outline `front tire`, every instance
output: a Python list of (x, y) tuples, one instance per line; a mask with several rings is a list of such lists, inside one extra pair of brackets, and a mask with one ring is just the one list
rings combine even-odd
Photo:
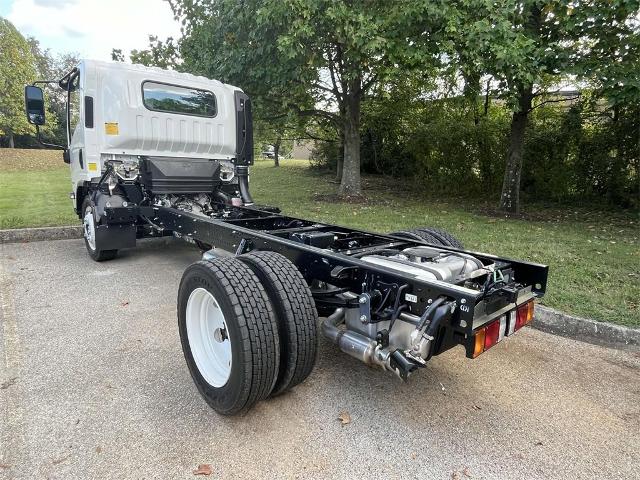
[(84, 200), (82, 205), (83, 219), (83, 232), (86, 248), (89, 255), (94, 261), (100, 262), (114, 259), (117, 255), (117, 249), (105, 249), (96, 238), (96, 228), (98, 221), (96, 210), (96, 206), (88, 195)]
[(183, 352), (191, 375), (199, 391), (207, 403), (220, 414), (233, 415), (246, 412), (257, 402), (267, 397), (273, 389), (278, 373), (280, 358), (280, 347), (276, 320), (270, 303), (258, 279), (246, 265), (234, 258), (226, 258), (213, 261), (200, 261), (189, 266), (183, 274), (178, 293), (178, 325)]

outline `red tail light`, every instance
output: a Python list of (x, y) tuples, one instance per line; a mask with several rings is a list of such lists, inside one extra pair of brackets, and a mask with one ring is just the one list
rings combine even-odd
[(532, 321), (534, 314), (534, 303), (532, 300), (519, 306), (514, 310), (476, 331), (474, 337), (472, 359), (476, 357), (502, 340), (506, 334), (506, 336), (510, 335)]
[(534, 312), (534, 304), (533, 300), (521, 305), (517, 309), (517, 316), (516, 321), (515, 330), (517, 330), (531, 322), (533, 318)]
[(498, 343), (500, 334), (500, 320), (493, 322), (486, 327), (485, 328), (485, 333), (484, 350), (486, 350)]

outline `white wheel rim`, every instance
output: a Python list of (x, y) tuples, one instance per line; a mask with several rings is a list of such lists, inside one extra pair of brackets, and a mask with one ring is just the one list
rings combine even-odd
[(203, 288), (196, 288), (189, 296), (186, 309), (186, 322), (187, 336), (191, 352), (198, 370), (205, 380), (211, 385), (218, 388), (226, 384), (230, 376), (232, 363), (232, 353), (229, 332), (224, 315), (218, 303), (211, 293)]
[(87, 207), (85, 211), (84, 222), (84, 235), (91, 250), (96, 250), (95, 237), (95, 226), (93, 214), (91, 207)]

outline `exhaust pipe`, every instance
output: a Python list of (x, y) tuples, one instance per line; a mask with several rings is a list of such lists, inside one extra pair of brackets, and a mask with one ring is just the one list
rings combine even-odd
[(325, 319), (322, 325), (322, 331), (324, 336), (336, 344), (342, 351), (363, 362), (369, 364), (373, 364), (374, 353), (377, 346), (376, 342), (360, 334), (353, 332), (339, 329), (338, 327), (345, 319), (345, 308), (337, 308), (335, 312)]
[(254, 204), (254, 202), (249, 191), (249, 168), (246, 166), (236, 166), (236, 174), (238, 178), (238, 184), (241, 198), (245, 206), (249, 206)]
[[(337, 308), (335, 312), (325, 319), (321, 327), (323, 335), (337, 345), (345, 353), (369, 365), (376, 365), (394, 373), (399, 377), (406, 381), (409, 373), (414, 370), (417, 366), (404, 357), (404, 355), (398, 350), (392, 352), (386, 348), (383, 348), (373, 340), (365, 336), (355, 332), (342, 330), (337, 327), (344, 322), (345, 316), (345, 308)], [(404, 362), (397, 361), (398, 356), (405, 358)]]

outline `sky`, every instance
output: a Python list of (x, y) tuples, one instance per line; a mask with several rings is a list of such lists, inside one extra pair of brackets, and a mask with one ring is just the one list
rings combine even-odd
[(145, 48), (148, 44), (148, 35), (153, 34), (163, 39), (169, 36), (179, 37), (179, 24), (174, 18), (169, 5), (163, 0), (0, 0), (0, 16), (7, 18), (25, 36), (33, 36), (39, 40), (43, 48), (49, 48), (54, 53), (79, 53), (81, 58), (104, 60), (110, 60), (112, 48), (120, 48), (126, 53), (133, 49)]

